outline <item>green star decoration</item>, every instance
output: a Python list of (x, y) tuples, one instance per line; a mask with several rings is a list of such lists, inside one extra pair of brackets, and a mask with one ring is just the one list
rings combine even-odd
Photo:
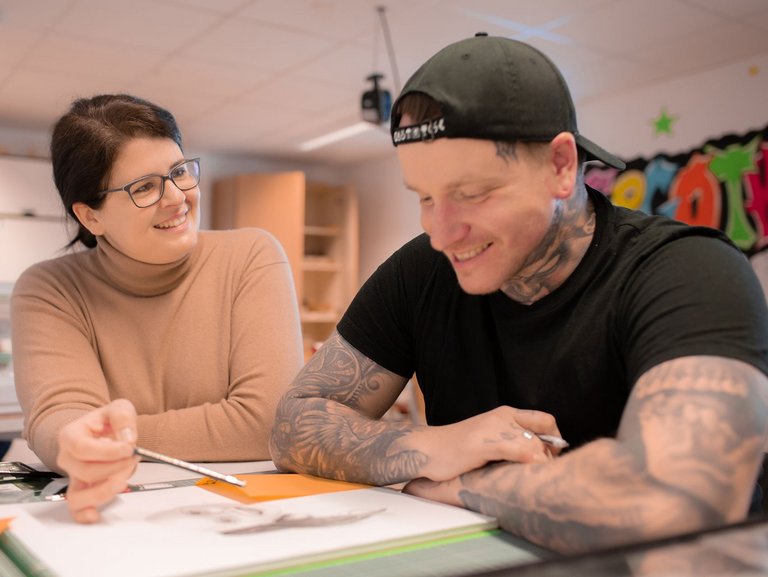
[(672, 124), (678, 119), (677, 115), (671, 115), (667, 113), (666, 109), (662, 108), (659, 116), (650, 122), (654, 128), (654, 136), (658, 136), (662, 134), (672, 135)]

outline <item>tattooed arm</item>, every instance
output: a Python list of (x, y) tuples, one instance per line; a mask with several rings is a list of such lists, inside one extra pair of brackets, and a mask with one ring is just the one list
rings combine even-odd
[(406, 487), (407, 492), (458, 505), (498, 517), (503, 528), (543, 546), (564, 552), (577, 552), (661, 537), (736, 521), (745, 517), (768, 438), (768, 378), (757, 370), (741, 361), (699, 355), (668, 361), (649, 370), (637, 382), (624, 413), (617, 438), (597, 440), (551, 462), (539, 465), (495, 464), (440, 484), (418, 479)]
[(394, 402), (406, 383), (406, 379), (382, 368), (350, 345), (335, 331), (298, 375), (292, 386), (279, 402), (270, 445), (272, 458), (277, 468), (326, 477), (378, 485), (398, 483), (420, 477), (436, 480), (447, 480), (496, 460), (523, 462), (546, 462), (550, 456), (538, 438), (522, 435), (526, 429), (534, 432), (559, 435), (553, 417), (545, 413), (502, 407), (455, 424), (440, 427), (418, 426), (407, 423), (378, 420)]

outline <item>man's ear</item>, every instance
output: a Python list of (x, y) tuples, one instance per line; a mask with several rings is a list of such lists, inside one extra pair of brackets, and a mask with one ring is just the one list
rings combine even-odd
[(566, 198), (572, 193), (576, 183), (578, 168), (578, 153), (574, 135), (568, 132), (561, 132), (550, 141), (551, 159), (555, 178), (556, 194), (557, 198)]
[(73, 211), (81, 225), (84, 227), (95, 236), (99, 236), (104, 234), (104, 227), (100, 221), (97, 212), (86, 204), (81, 202), (77, 202), (72, 205)]

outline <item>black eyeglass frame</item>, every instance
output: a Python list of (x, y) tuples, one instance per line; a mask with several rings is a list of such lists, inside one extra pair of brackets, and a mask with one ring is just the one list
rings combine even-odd
[[(100, 198), (112, 192), (126, 191), (134, 205), (138, 208), (147, 208), (156, 204), (163, 198), (164, 194), (166, 181), (169, 180), (180, 190), (185, 191), (190, 190), (199, 185), (200, 179), (200, 157), (189, 159), (183, 160), (172, 167), (167, 175), (153, 174), (149, 174), (135, 179), (120, 187), (101, 191), (97, 193)], [(161, 177), (160, 194), (156, 200), (149, 204), (141, 206), (137, 203), (129, 189), (133, 185), (141, 181), (153, 177)], [(193, 163), (196, 169), (197, 180), (194, 185), (186, 187), (179, 186), (171, 175), (179, 167), (189, 163)]]

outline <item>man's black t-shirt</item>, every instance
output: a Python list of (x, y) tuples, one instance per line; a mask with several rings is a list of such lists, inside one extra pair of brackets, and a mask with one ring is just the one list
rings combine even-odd
[(555, 416), (562, 435), (574, 446), (615, 433), (632, 386), (646, 370), (666, 360), (689, 355), (716, 355), (742, 360), (768, 374), (768, 314), (764, 294), (746, 258), (718, 231), (615, 207), (601, 193), (588, 190), (596, 211), (596, 229), (592, 244), (571, 277), (554, 292), (531, 305), (521, 305), (500, 292), (480, 296), (463, 293), (447, 258), (431, 248), (426, 234), (414, 238), (383, 263), (361, 289), (337, 327), (342, 337), (360, 352), (387, 369), (408, 378), (415, 373), (424, 394), (428, 423), (434, 425), (453, 423), (502, 405), (545, 411)]

